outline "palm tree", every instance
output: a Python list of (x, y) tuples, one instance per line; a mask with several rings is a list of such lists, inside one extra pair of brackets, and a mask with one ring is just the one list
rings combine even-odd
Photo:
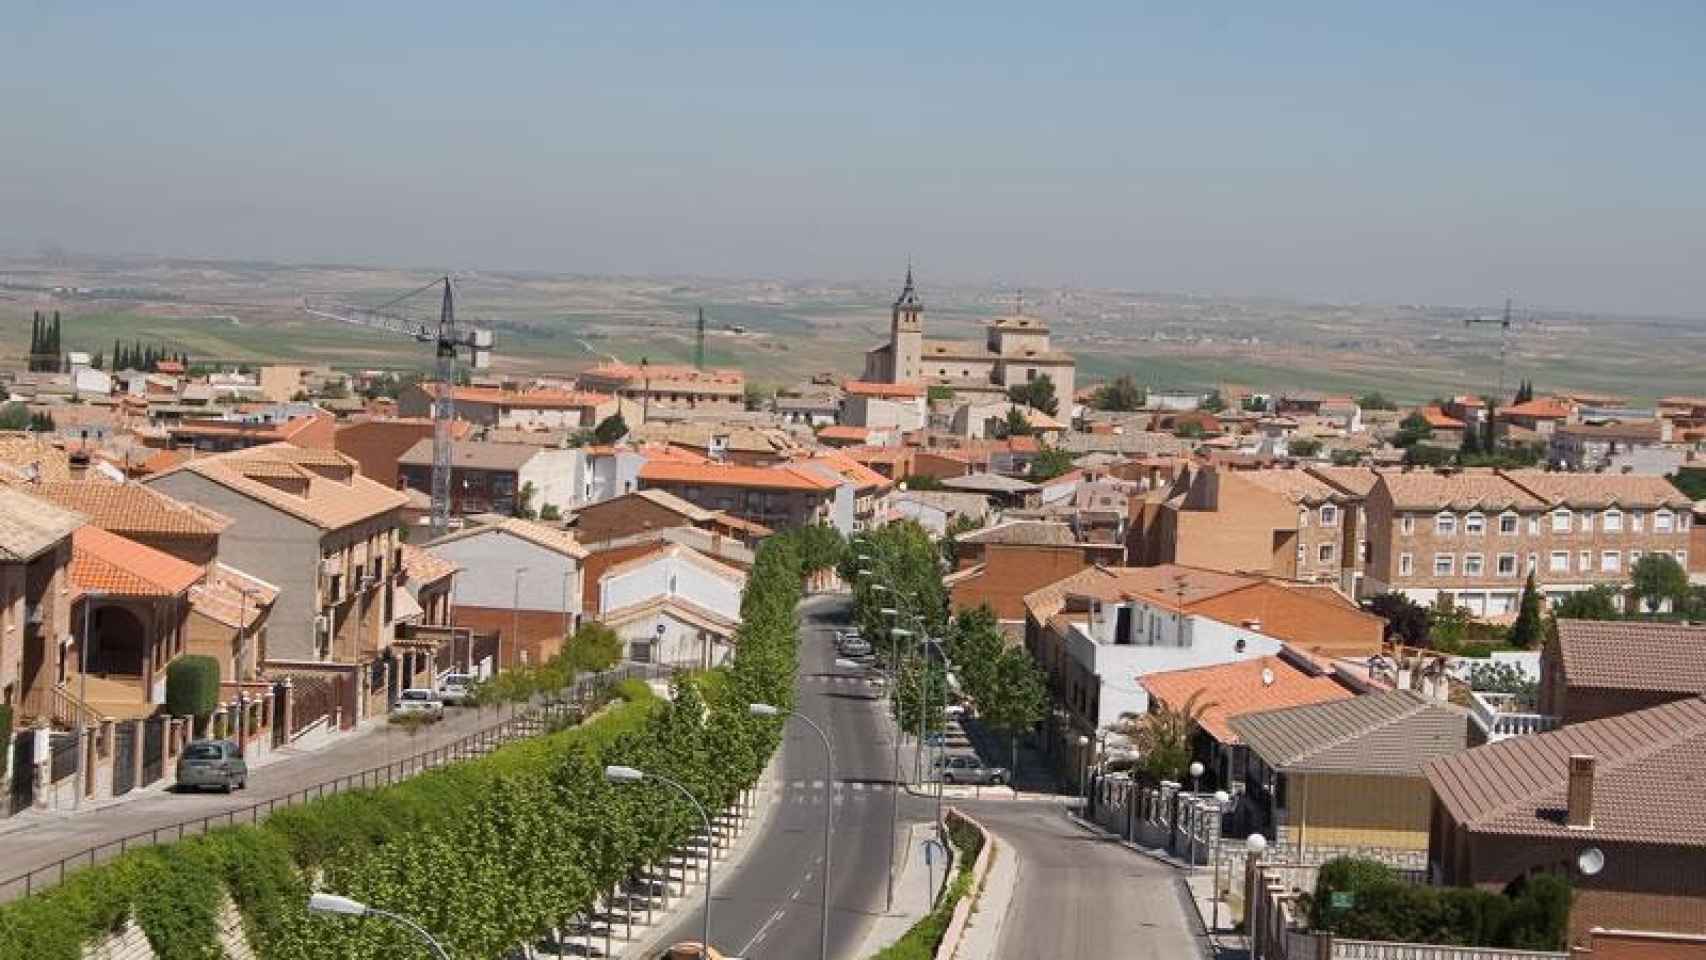
[(1144, 714), (1124, 713), (1109, 729), (1129, 739), (1139, 754), (1139, 767), (1153, 779), (1183, 782), (1193, 755), (1193, 741), (1200, 727), (1202, 714), (1217, 704), (1202, 702), (1202, 691), (1197, 691), (1176, 709), (1155, 701), (1154, 709)]

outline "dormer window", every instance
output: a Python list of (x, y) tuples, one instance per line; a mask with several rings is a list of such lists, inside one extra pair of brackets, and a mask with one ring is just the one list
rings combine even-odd
[(1620, 511), (1615, 509), (1608, 509), (1601, 514), (1601, 527), (1604, 532), (1611, 533), (1621, 532), (1623, 527), (1623, 517)]
[(1436, 535), (1443, 536), (1455, 535), (1457, 528), (1457, 519), (1455, 514), (1448, 512), (1441, 512), (1435, 516), (1436, 528)]
[(1338, 508), (1334, 505), (1330, 504), (1326, 504), (1320, 507), (1320, 525), (1324, 527), (1329, 527), (1336, 526), (1338, 521)]
[(1485, 531), (1485, 519), (1484, 515), (1478, 512), (1473, 512), (1465, 516), (1464, 525), (1465, 533), (1471, 535), (1482, 535)]
[(1553, 511), (1551, 515), (1551, 527), (1553, 533), (1570, 533), (1573, 516), (1571, 510), (1562, 508)]

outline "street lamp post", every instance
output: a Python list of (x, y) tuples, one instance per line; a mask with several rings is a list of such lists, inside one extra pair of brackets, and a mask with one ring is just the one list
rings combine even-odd
[(412, 931), (424, 941), (439, 960), (449, 960), (448, 955), (440, 943), (422, 927), (404, 916), (375, 908), (346, 897), (327, 893), (314, 893), (309, 897), (308, 908), (309, 912), (334, 915), (375, 916), (397, 923)]
[(1199, 761), (1192, 761), (1188, 768), (1188, 772), (1192, 779), (1192, 792), (1196, 793), (1200, 792), (1200, 779), (1205, 771), (1204, 765)]
[(1260, 907), (1257, 895), (1257, 865), (1267, 846), (1267, 839), (1261, 833), (1252, 833), (1246, 838), (1245, 887), (1245, 927), (1253, 953), (1257, 948), (1259, 933), (1257, 922), (1259, 917)]
[(1083, 815), (1089, 819), (1089, 770), (1091, 759), (1091, 754), (1089, 748), (1091, 741), (1089, 737), (1081, 734), (1076, 741), (1081, 753), (1080, 769), (1081, 773), (1081, 792), (1083, 803)]
[(822, 899), (820, 921), (820, 960), (828, 960), (828, 939), (830, 904), (831, 844), (833, 834), (834, 764), (833, 746), (826, 732), (818, 724), (802, 713), (763, 703), (751, 703), (748, 709), (752, 715), (771, 717), (787, 715), (800, 719), (813, 729), (822, 740), (826, 751), (824, 840), (822, 872)]
[[(1218, 854), (1219, 842), (1219, 833), (1217, 828), (1216, 841), (1212, 852), (1213, 884), (1211, 934), (1218, 929), (1218, 918), (1222, 889), (1220, 883), (1220, 858)], [(1230, 795), (1224, 790), (1219, 790), (1214, 794), (1217, 821), (1223, 814), (1225, 805), (1230, 799)]]
[(514, 568), (514, 581), (512, 605), (512, 648), (518, 661), (521, 659), (519, 621), (521, 588), (523, 576), (530, 569), (526, 566), (519, 566)]
[(241, 597), (238, 621), (238, 641), (237, 660), (233, 668), (233, 677), (237, 684), (238, 716), (237, 729), (239, 752), (246, 755), (247, 712), (246, 693), (243, 668), (247, 654), (248, 633), (246, 619), (250, 596), (258, 592), (253, 587), (243, 586), (238, 588)]
[(701, 947), (700, 956), (706, 958), (710, 956), (710, 935), (712, 871), (716, 839), (709, 815), (703, 806), (686, 787), (674, 780), (660, 774), (650, 773), (628, 766), (609, 765), (604, 768), (605, 781), (614, 784), (633, 784), (649, 779), (661, 782), (673, 788), (690, 802), (703, 820), (706, 830), (706, 855), (705, 884)]

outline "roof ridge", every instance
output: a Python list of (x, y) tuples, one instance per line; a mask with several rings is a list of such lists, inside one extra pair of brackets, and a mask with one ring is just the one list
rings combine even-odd
[[(1287, 761), (1287, 765), (1294, 765), (1301, 761), (1317, 757), (1329, 750), (1346, 744), (1354, 740), (1385, 728), (1398, 721), (1411, 718), (1426, 708), (1428, 701), (1416, 694), (1414, 699), (1403, 711), (1352, 731), (1314, 744), (1310, 748)], [(1413, 694), (1412, 690), (1396, 689), (1385, 693), (1392, 694)], [(1335, 701), (1331, 703), (1355, 703), (1362, 697), (1354, 696), (1347, 700)], [(1302, 709), (1324, 706), (1323, 704), (1313, 704), (1289, 709)], [(1371, 694), (1366, 696), (1380, 696), (1380, 694)]]

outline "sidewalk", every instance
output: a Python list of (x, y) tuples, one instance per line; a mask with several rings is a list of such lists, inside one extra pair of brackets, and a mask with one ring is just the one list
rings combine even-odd
[(1086, 820), (1071, 808), (1064, 811), (1067, 819), (1081, 830), (1104, 839), (1113, 841), (1134, 852), (1173, 867), (1178, 875), (1181, 897), (1189, 901), (1217, 957), (1236, 957), (1246, 955), (1247, 940), (1237, 929), (1234, 920), (1234, 907), (1241, 911), (1238, 876), (1228, 877), (1227, 868), (1222, 867), (1218, 874), (1221, 887), (1230, 889), (1229, 897), (1217, 904), (1215, 892), (1216, 872), (1210, 867), (1189, 864), (1162, 848), (1147, 847), (1121, 838), (1116, 834)]
[(987, 873), (953, 960), (984, 960), (995, 956), (1018, 877), (1018, 858), (1013, 850), (991, 832), (989, 836), (993, 848)]
[(934, 827), (932, 823), (913, 824), (904, 842), (903, 858), (897, 872), (894, 910), (876, 917), (870, 926), (855, 956), (859, 958), (870, 957), (897, 940), (928, 913), (952, 872), (953, 864), (945, 862), (938, 852), (933, 868), (925, 862), (924, 841), (933, 836)]

